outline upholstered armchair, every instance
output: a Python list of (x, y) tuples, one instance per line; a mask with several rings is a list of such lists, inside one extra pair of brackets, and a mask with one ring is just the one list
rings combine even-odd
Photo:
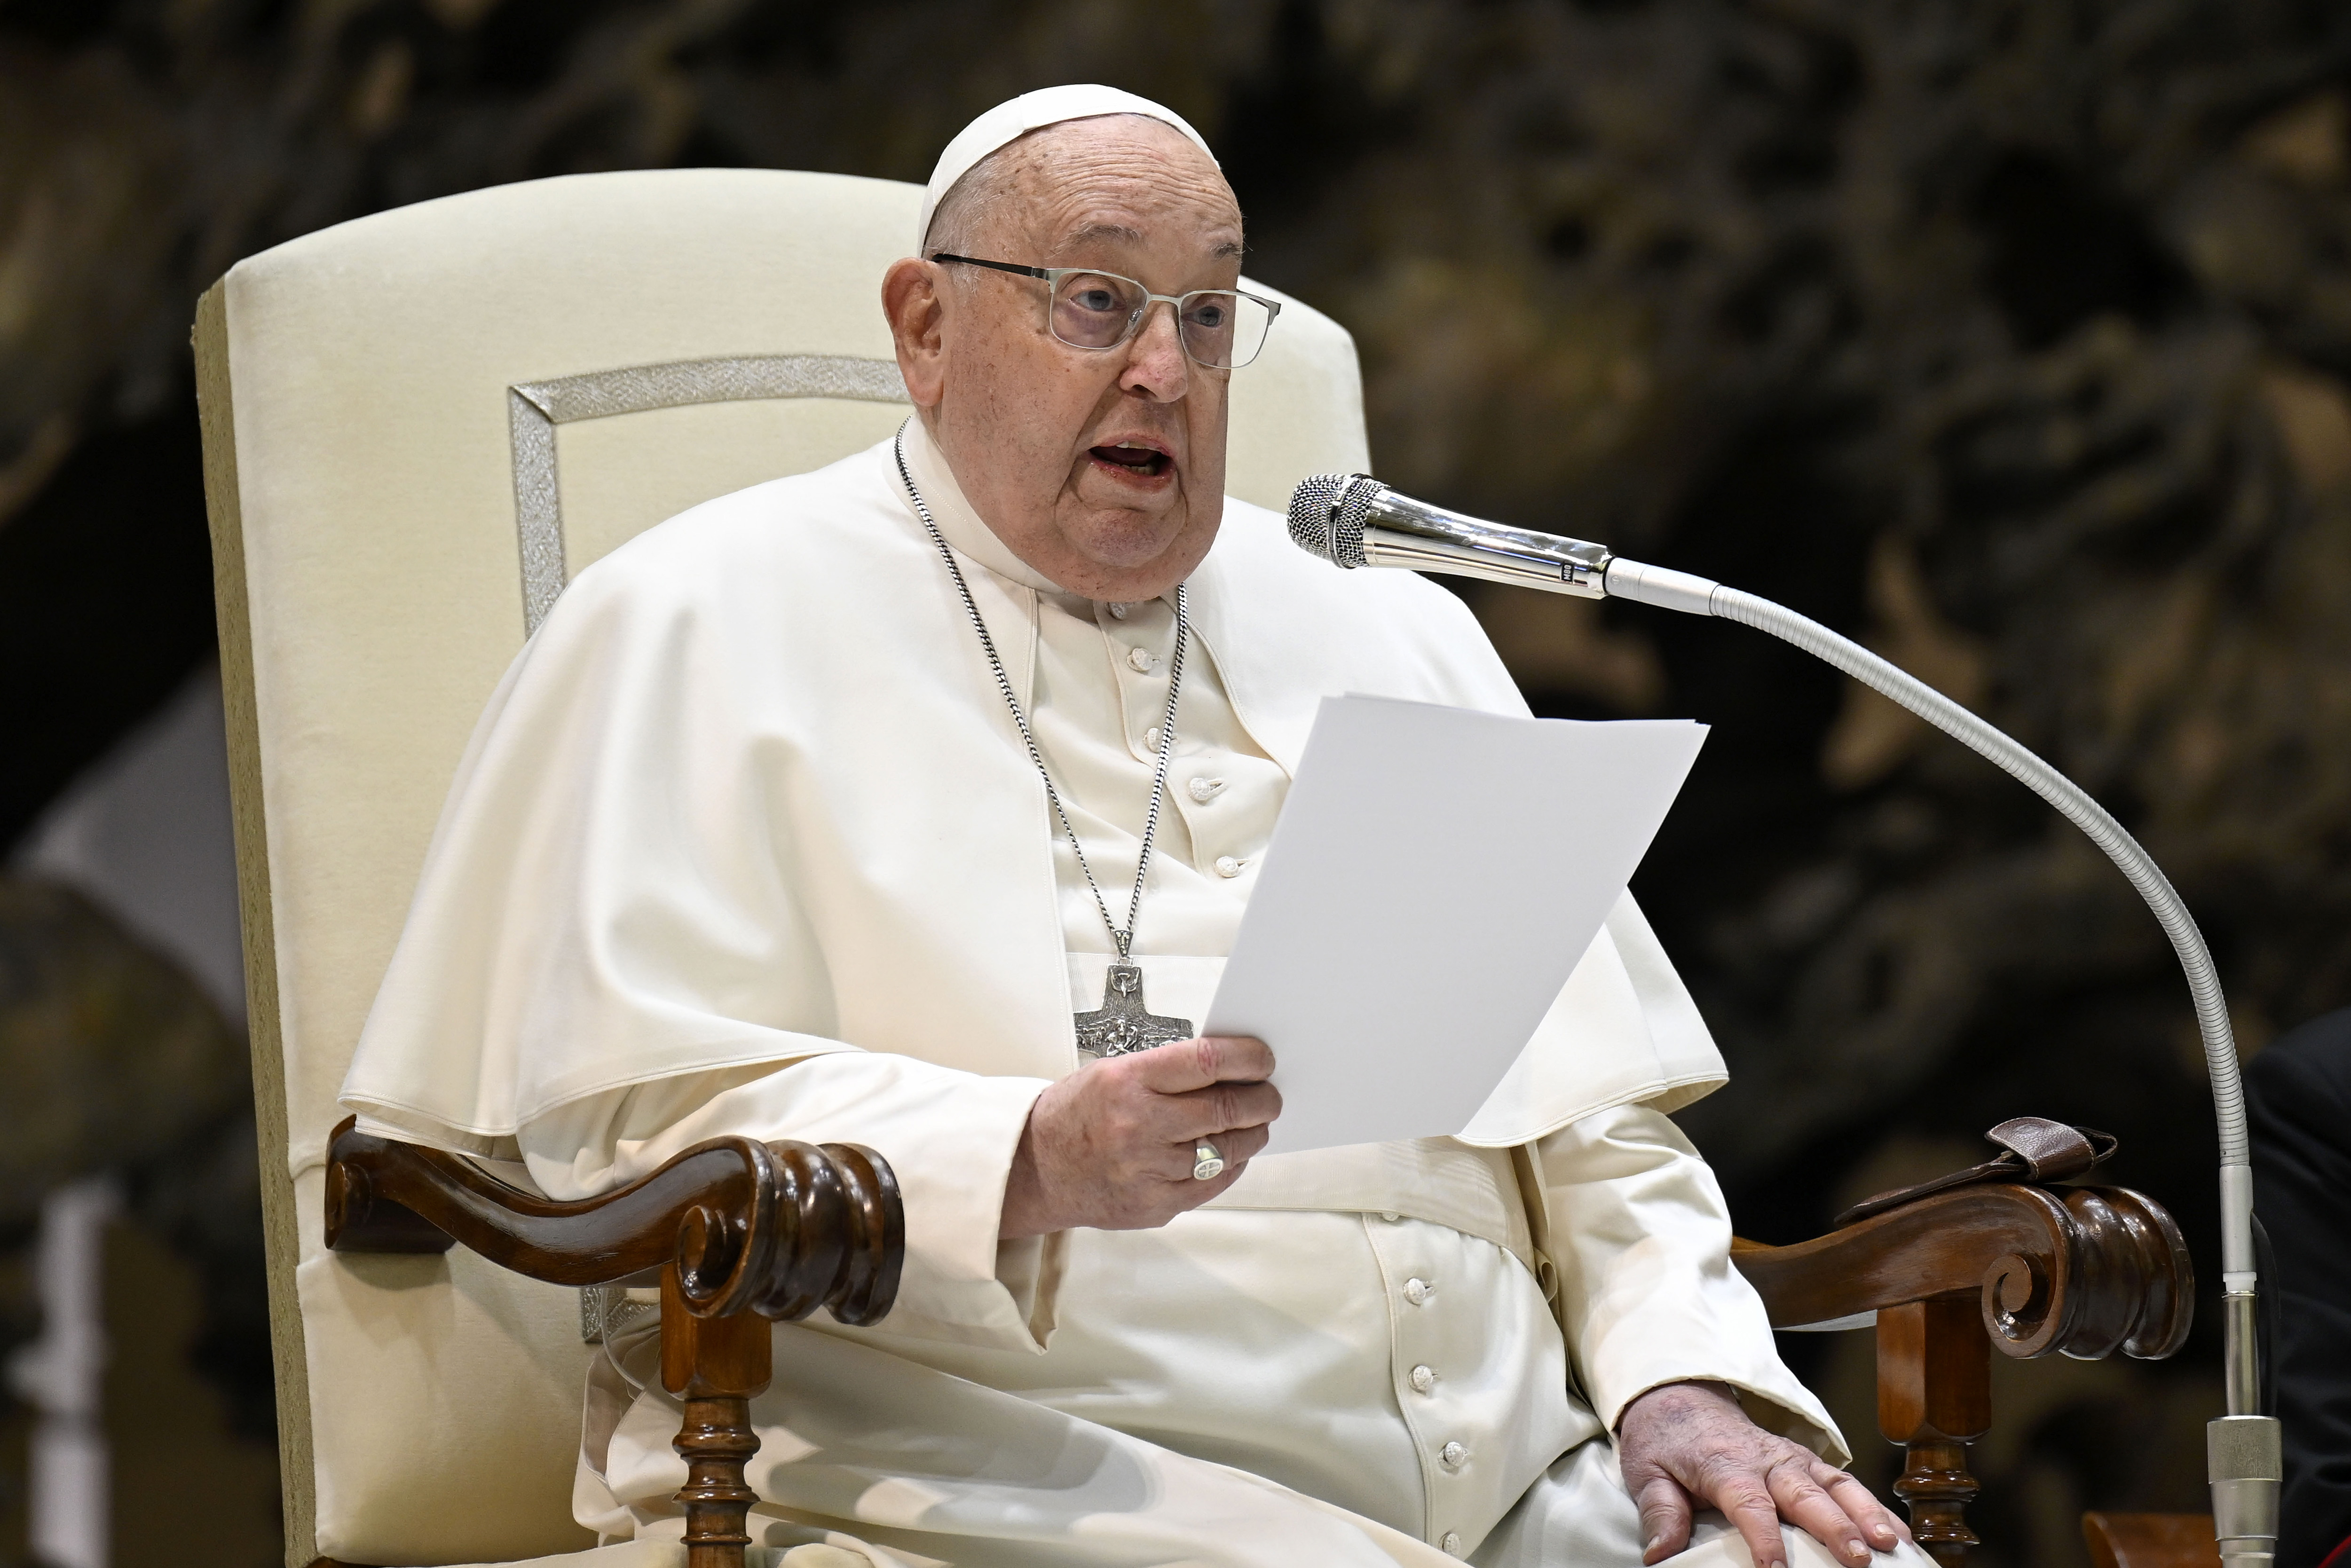
[[(474, 723), (504, 670), (572, 574), (642, 529), (709, 497), (830, 463), (887, 436), (909, 413), (878, 300), (881, 274), (904, 250), (922, 193), (898, 183), (763, 171), (702, 170), (568, 177), (472, 193), (338, 225), (244, 261), (203, 298), (195, 330), (227, 707), (260, 1126), (289, 1563), (424, 1564), (523, 1559), (592, 1546), (569, 1509), (583, 1379), (610, 1291), (664, 1280), (664, 1362), (694, 1406), (696, 1557), (740, 1561), (741, 1469), (740, 1401), (766, 1376), (764, 1316), (879, 1316), (894, 1289), (899, 1223), (888, 1168), (863, 1151), (723, 1142), (596, 1206), (548, 1205), (512, 1170), (340, 1132), (335, 1095), (400, 929), (437, 813)], [(1229, 488), (1275, 508), (1305, 473), (1366, 466), (1359, 375), (1347, 333), (1293, 301), (1262, 359), (1235, 380)]]

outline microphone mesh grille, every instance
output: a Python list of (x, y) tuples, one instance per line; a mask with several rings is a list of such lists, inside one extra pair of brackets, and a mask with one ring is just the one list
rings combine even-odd
[(1317, 474), (1307, 476), (1295, 486), (1288, 510), (1288, 530), (1294, 543), (1303, 549), (1326, 560), (1331, 559), (1329, 527), (1332, 505), (1346, 482), (1346, 475)]
[(1366, 516), (1384, 487), (1367, 475), (1319, 474), (1308, 476), (1296, 486), (1290, 503), (1288, 527), (1292, 540), (1307, 551), (1343, 568), (1358, 568), (1365, 564), (1363, 544)]

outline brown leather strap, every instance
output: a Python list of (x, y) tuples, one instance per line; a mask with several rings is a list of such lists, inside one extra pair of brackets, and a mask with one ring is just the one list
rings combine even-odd
[(2042, 1184), (2066, 1180), (2083, 1175), (2115, 1154), (2119, 1140), (2102, 1131), (2065, 1124), (2037, 1117), (2018, 1117), (1993, 1126), (1984, 1136), (2005, 1152), (1991, 1160), (1918, 1185), (1875, 1195), (1839, 1215), (1834, 1223), (1840, 1228), (1885, 1212), (1929, 1195), (1970, 1185), (1995, 1182)]

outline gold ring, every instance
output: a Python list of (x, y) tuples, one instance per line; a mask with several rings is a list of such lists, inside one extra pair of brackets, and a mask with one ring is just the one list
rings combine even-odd
[(1192, 1174), (1195, 1180), (1213, 1180), (1223, 1173), (1226, 1167), (1225, 1158), (1214, 1144), (1206, 1140), (1202, 1140), (1195, 1145), (1195, 1162)]

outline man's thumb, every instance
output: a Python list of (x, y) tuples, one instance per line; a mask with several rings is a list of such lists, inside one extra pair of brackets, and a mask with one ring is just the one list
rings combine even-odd
[(1653, 1478), (1640, 1490), (1638, 1504), (1643, 1533), (1643, 1563), (1652, 1566), (1680, 1551), (1687, 1544), (1693, 1516), (1688, 1496), (1672, 1478), (1660, 1474)]

